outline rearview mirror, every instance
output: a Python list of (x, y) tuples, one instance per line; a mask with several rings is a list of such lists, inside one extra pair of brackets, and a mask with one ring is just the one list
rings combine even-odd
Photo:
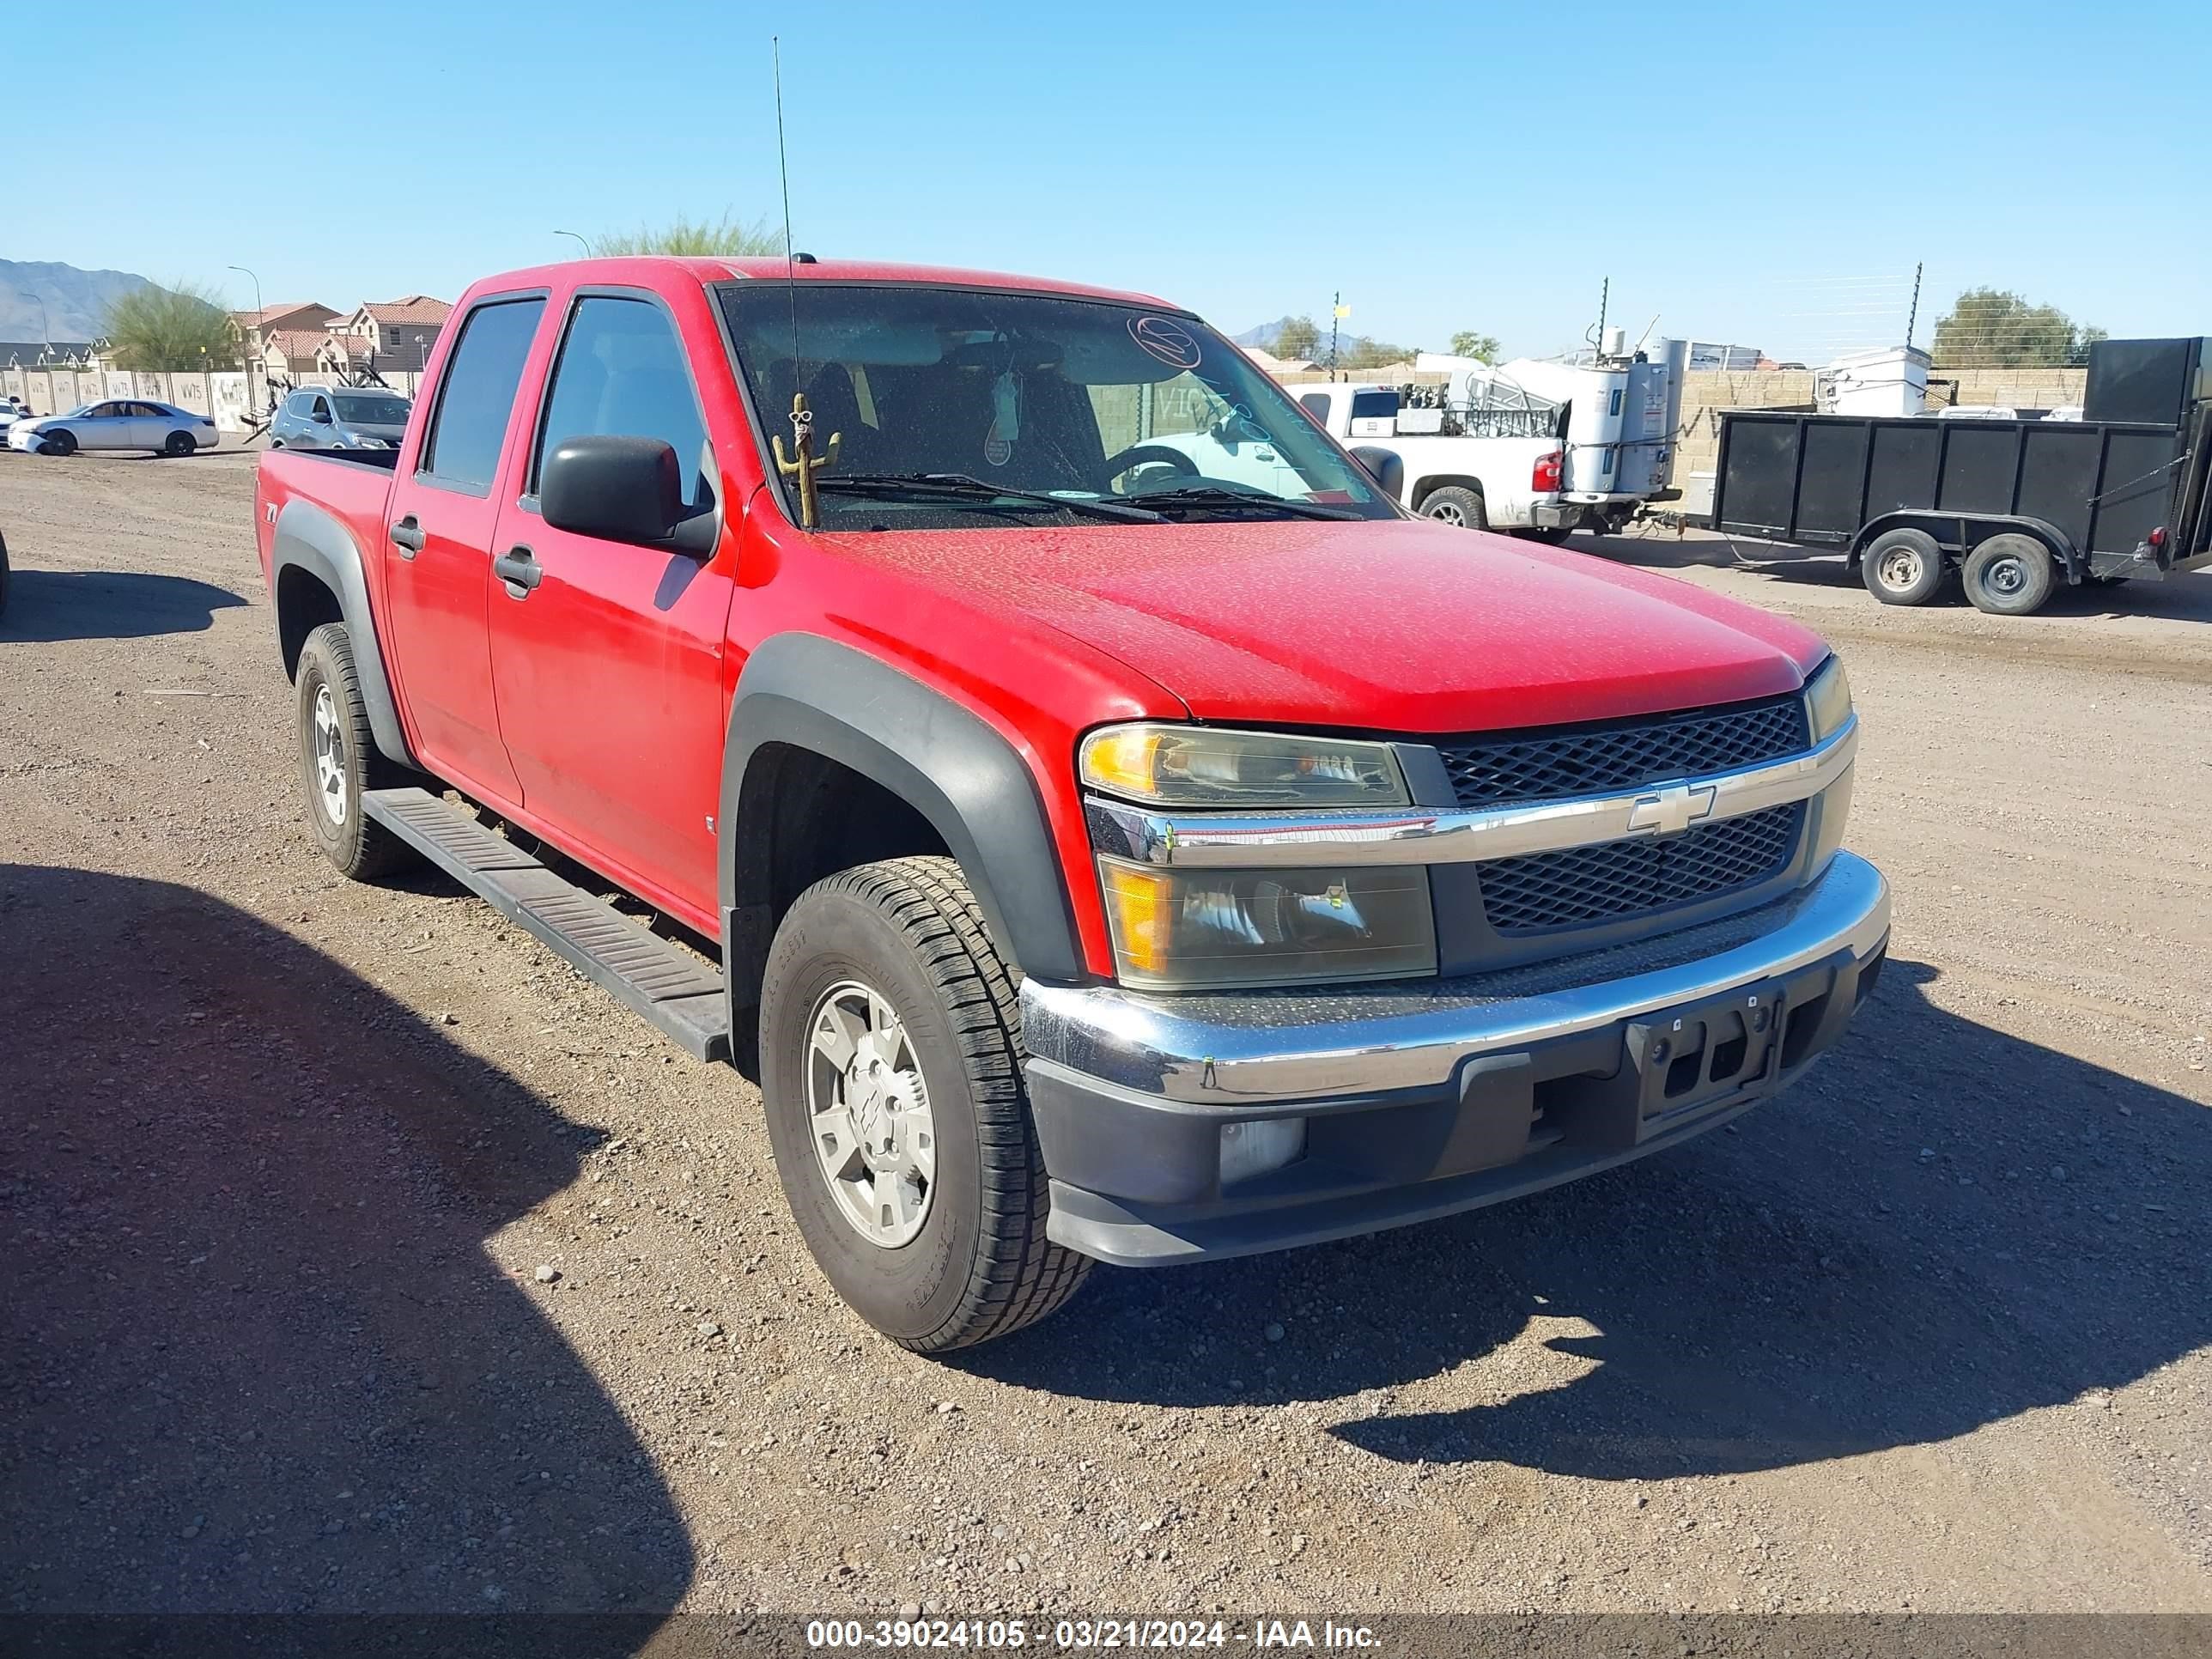
[(592, 435), (571, 438), (560, 443), (544, 462), (539, 482), (540, 512), (550, 527), (586, 536), (665, 549), (703, 558), (713, 551), (714, 525), (711, 510), (685, 516), (678, 459), (672, 446), (661, 440), (640, 437)]

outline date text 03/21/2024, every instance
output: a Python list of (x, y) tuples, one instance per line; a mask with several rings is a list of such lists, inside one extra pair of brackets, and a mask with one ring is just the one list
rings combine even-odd
[(938, 1619), (873, 1620), (811, 1620), (805, 1630), (807, 1645), (815, 1650), (968, 1649), (982, 1651), (1006, 1651), (1034, 1646), (1074, 1651), (1126, 1649), (1172, 1650), (1245, 1646), (1257, 1649), (1365, 1650), (1380, 1646), (1380, 1637), (1367, 1626), (1293, 1619), (1220, 1620), (1060, 1619), (1051, 1625), (1019, 1619)]

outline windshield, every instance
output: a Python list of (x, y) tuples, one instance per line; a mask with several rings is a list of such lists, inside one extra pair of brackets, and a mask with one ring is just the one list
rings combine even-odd
[(405, 425), (410, 404), (403, 398), (389, 396), (366, 396), (337, 395), (333, 398), (338, 420), (351, 424)]
[[(765, 429), (789, 448), (793, 382), (805, 386), (818, 455), (838, 436), (837, 461), (819, 473), (823, 528), (969, 526), (1012, 510), (1051, 512), (1051, 503), (949, 497), (942, 489), (901, 496), (896, 480), (948, 474), (1073, 502), (1124, 502), (1178, 517), (1394, 517), (1395, 510), (1353, 461), (1319, 434), (1278, 386), (1215, 333), (1194, 319), (1109, 302), (1006, 292), (800, 283), (744, 282), (720, 289), (747, 386)], [(799, 374), (793, 371), (794, 304)]]

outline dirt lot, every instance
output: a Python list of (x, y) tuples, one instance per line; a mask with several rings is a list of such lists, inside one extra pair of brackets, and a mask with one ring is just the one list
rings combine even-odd
[(2032, 621), (1881, 610), (1832, 562), (1744, 562), (1722, 542), (1619, 541), (1608, 550), (1807, 617), (1846, 654), (1866, 722), (1853, 840), (1897, 884), (1893, 963), (1859, 1029), (1803, 1088), (1686, 1151), (1457, 1221), (1287, 1256), (1150, 1275), (1105, 1270), (1057, 1321), (946, 1365), (878, 1341), (832, 1300), (784, 1218), (754, 1095), (733, 1073), (691, 1064), (491, 912), (430, 876), (380, 890), (337, 880), (299, 824), (290, 693), (277, 669), (250, 535), (251, 457), (172, 462), (0, 456), (0, 524), (16, 562), (15, 605), (0, 632), (0, 1260), (7, 1264), (0, 1403), (0, 1609), (757, 1608), (868, 1612), (1533, 1609), (2212, 1609), (2212, 580), (2067, 599)]

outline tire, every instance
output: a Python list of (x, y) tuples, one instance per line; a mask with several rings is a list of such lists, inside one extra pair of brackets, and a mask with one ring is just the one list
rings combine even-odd
[(44, 439), (42, 447), (48, 454), (63, 458), (72, 456), (78, 448), (77, 441), (73, 434), (64, 429), (58, 431)]
[[(842, 1298), (875, 1328), (913, 1352), (939, 1354), (1004, 1335), (1047, 1316), (1075, 1294), (1092, 1262), (1048, 1240), (1048, 1186), (1025, 1094), (1015, 989), (957, 865), (946, 857), (916, 857), (860, 866), (820, 881), (799, 896), (777, 930), (763, 978), (760, 1018), (762, 1085), (773, 1153), (788, 1204), (812, 1255)], [(872, 1053), (890, 1083), (855, 1109), (856, 1067)], [(834, 1140), (817, 1128), (842, 1109), (850, 1133)], [(873, 1012), (878, 998), (902, 1035), (889, 1040)], [(926, 1185), (913, 1172), (913, 1154), (926, 1144), (929, 1155)]]
[(1942, 550), (1932, 537), (1917, 529), (1899, 528), (1883, 532), (1864, 549), (1860, 563), (1861, 577), (1869, 592), (1886, 605), (1917, 605), (1927, 603), (1941, 588), (1946, 570)]
[(368, 820), (360, 805), (362, 790), (400, 782), (404, 775), (376, 750), (343, 624), (328, 623), (313, 629), (302, 647), (296, 674), (301, 773), (308, 822), (324, 854), (342, 874), (356, 880), (373, 880), (418, 863), (420, 856), (384, 826)]
[(1964, 587), (1968, 599), (1979, 610), (1995, 615), (2025, 616), (2039, 610), (2050, 598), (2056, 582), (2056, 564), (2047, 547), (2036, 538), (2020, 532), (2002, 532), (1984, 540), (1970, 552), (1964, 567)]
[(1517, 537), (1554, 546), (1562, 545), (1577, 526), (1530, 526), (1516, 529), (1510, 533)]
[(196, 453), (198, 446), (190, 434), (182, 431), (173, 431), (166, 439), (161, 453), (164, 456), (173, 459), (185, 457)]
[(1421, 501), (1420, 515), (1464, 528), (1482, 531), (1488, 528), (1485, 500), (1479, 490), (1458, 486), (1443, 486), (1433, 489)]
[(0, 617), (3, 619), (8, 607), (9, 579), (9, 568), (4, 538), (0, 536)]

